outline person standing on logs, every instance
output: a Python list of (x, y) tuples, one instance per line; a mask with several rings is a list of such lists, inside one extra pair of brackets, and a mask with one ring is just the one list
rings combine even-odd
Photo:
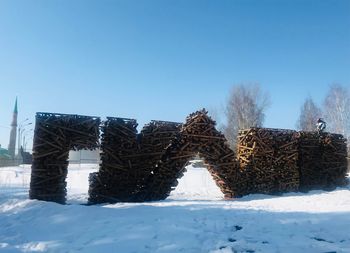
[(326, 126), (326, 122), (321, 118), (320, 117), (317, 121), (316, 125), (318, 133), (320, 134), (321, 133), (325, 130)]

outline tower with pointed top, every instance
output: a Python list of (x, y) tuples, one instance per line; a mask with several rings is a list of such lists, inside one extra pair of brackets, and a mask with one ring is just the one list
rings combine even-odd
[(15, 152), (17, 133), (17, 119), (18, 113), (17, 100), (17, 96), (16, 98), (15, 104), (14, 108), (12, 121), (11, 125), (11, 129), (9, 142), (8, 149), (9, 153), (13, 159), (14, 157), (15, 159)]

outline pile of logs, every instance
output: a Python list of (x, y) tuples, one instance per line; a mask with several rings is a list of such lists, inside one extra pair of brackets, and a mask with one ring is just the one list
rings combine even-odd
[(232, 189), (232, 185), (237, 176), (238, 165), (235, 159), (235, 154), (229, 147), (224, 136), (216, 130), (214, 121), (208, 116), (206, 111), (202, 110), (189, 115), (186, 119), (186, 123), (183, 125), (179, 134), (166, 149), (164, 154), (161, 160), (154, 168), (146, 186), (148, 190), (145, 200), (158, 200), (165, 199), (178, 184), (177, 180), (182, 176), (185, 171), (185, 167), (189, 160), (198, 154), (204, 158), (205, 162), (208, 166), (208, 169), (218, 186), (228, 198), (235, 195)]
[(155, 166), (155, 165), (161, 158), (164, 155), (165, 149), (174, 138), (179, 134), (180, 128), (182, 124), (181, 123), (164, 121), (156, 121), (154, 120), (144, 126), (139, 136), (140, 150), (138, 156), (142, 157), (145, 167), (149, 169)]
[(35, 199), (65, 203), (66, 197), (66, 181), (69, 150), (92, 149), (98, 148), (99, 144), (99, 129), (100, 119), (96, 117), (47, 113), (37, 113), (33, 144), (33, 156), (30, 189), (29, 195), (31, 199)]
[[(92, 174), (90, 185), (90, 203), (128, 201), (151, 201), (165, 199), (176, 186), (185, 171), (185, 167), (190, 159), (197, 155), (203, 158), (208, 169), (216, 183), (227, 198), (238, 197), (248, 194), (255, 193), (273, 194), (290, 191), (297, 191), (300, 186), (311, 185), (316, 185), (315, 180), (321, 185), (337, 184), (345, 178), (346, 163), (344, 163), (346, 148), (344, 140), (340, 135), (325, 135), (319, 136), (313, 132), (318, 144), (309, 144), (310, 136), (290, 130), (259, 128), (253, 128), (240, 131), (238, 137), (237, 156), (229, 147), (223, 134), (216, 130), (214, 121), (207, 115), (207, 111), (201, 110), (189, 115), (183, 125), (171, 122), (153, 121), (144, 127), (140, 134), (136, 134), (136, 120), (110, 118), (103, 129), (102, 142), (102, 162), (100, 170), (97, 174)], [(316, 146), (323, 151), (322, 156), (318, 153), (309, 153), (308, 148), (314, 150)], [(320, 166), (311, 167), (319, 161)], [(319, 182), (321, 178), (328, 181)]]
[(109, 117), (104, 123), (102, 127), (101, 148), (101, 152), (100, 156), (101, 162), (99, 172), (90, 174), (89, 203), (110, 202), (127, 201), (133, 197), (133, 193), (137, 191), (136, 187), (141, 171), (140, 171), (136, 160), (130, 159), (125, 159), (125, 157), (131, 154), (135, 154), (138, 147), (137, 138), (137, 122), (133, 119), (115, 118)]
[(145, 170), (145, 175), (143, 179), (142, 186), (143, 186), (138, 195), (138, 199), (144, 201), (148, 200), (149, 192), (153, 191), (147, 185), (153, 176), (159, 162), (165, 153), (166, 152), (166, 148), (172, 140), (178, 136), (182, 123), (163, 121), (151, 121), (149, 124), (145, 125), (140, 134), (140, 152), (141, 158), (143, 162), (143, 170)]
[(252, 128), (239, 131), (237, 150), (237, 157), (240, 164), (240, 168), (246, 180), (245, 184), (240, 184), (239, 191), (241, 195), (253, 193), (264, 193), (269, 194), (290, 191), (297, 191), (299, 186), (298, 155), (298, 133), (292, 130), (288, 130), (261, 128)]
[(116, 118), (108, 118), (102, 128), (101, 155), (101, 163), (99, 172), (90, 174), (89, 203), (117, 202), (126, 201), (132, 202), (137, 201), (144, 201), (148, 190), (145, 186), (145, 183), (152, 174), (153, 168), (164, 153), (165, 148), (169, 143), (179, 132), (180, 123), (161, 121), (152, 121), (143, 128), (139, 135), (137, 132), (137, 125), (136, 120), (132, 119)]
[[(205, 109), (188, 115), (184, 124), (164, 121), (150, 121), (138, 134), (136, 120), (132, 119), (108, 117), (102, 126), (100, 171), (90, 174), (89, 203), (150, 201), (165, 199), (176, 186), (185, 171), (185, 167), (190, 159), (198, 155), (203, 158), (208, 170), (226, 198), (239, 197), (247, 194), (258, 193), (272, 194), (290, 191), (330, 188), (345, 184), (347, 165), (346, 154), (347, 156), (346, 140), (342, 135), (311, 132), (298, 132), (290, 130), (259, 128), (253, 128), (240, 131), (238, 136), (237, 155), (230, 148), (223, 134), (216, 129), (216, 122), (209, 117)], [(99, 147), (99, 135), (100, 119), (96, 117), (46, 113), (37, 113), (34, 137), (32, 171), (30, 189), (30, 198), (65, 203), (66, 193), (66, 181), (69, 150), (92, 149)]]
[(323, 133), (319, 134), (315, 132), (300, 132), (299, 145), (299, 167), (301, 180), (300, 185), (300, 190), (305, 191), (315, 189), (331, 189), (337, 186), (344, 185), (347, 171), (347, 162), (346, 158), (347, 152), (346, 140), (343, 136), (339, 134)]

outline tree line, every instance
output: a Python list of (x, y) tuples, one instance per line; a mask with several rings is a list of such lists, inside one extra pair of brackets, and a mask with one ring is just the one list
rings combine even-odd
[[(233, 86), (224, 110), (225, 118), (225, 122), (221, 127), (230, 145), (235, 147), (238, 130), (253, 127), (263, 127), (266, 110), (271, 104), (269, 94), (263, 90), (259, 84), (242, 84)], [(338, 84), (331, 84), (321, 106), (317, 105), (310, 96), (306, 98), (301, 106), (299, 118), (296, 124), (298, 129), (302, 131), (316, 131), (316, 123), (319, 118), (323, 118), (327, 124), (326, 132), (343, 134), (348, 140), (348, 146), (350, 141), (350, 92), (349, 88)]]

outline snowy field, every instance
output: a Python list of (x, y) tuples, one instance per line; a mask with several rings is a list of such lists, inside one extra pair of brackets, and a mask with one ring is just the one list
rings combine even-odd
[(0, 252), (99, 252), (103, 253), (116, 252), (120, 253), (169, 252), (188, 252), (198, 253), (202, 252), (221, 253), (244, 252), (279, 252), (302, 253), (350, 252), (350, 187), (340, 188), (332, 192), (314, 191), (307, 194), (289, 193), (282, 196), (252, 195), (230, 201), (222, 200), (222, 195), (205, 169), (190, 166), (178, 186), (167, 200), (157, 202), (108, 204), (93, 206), (82, 205), (87, 201), (88, 173), (98, 170), (96, 165), (73, 165), (69, 167), (68, 186), (68, 206), (28, 199), (28, 190), (30, 178), (30, 167), (16, 167), (0, 168)]

